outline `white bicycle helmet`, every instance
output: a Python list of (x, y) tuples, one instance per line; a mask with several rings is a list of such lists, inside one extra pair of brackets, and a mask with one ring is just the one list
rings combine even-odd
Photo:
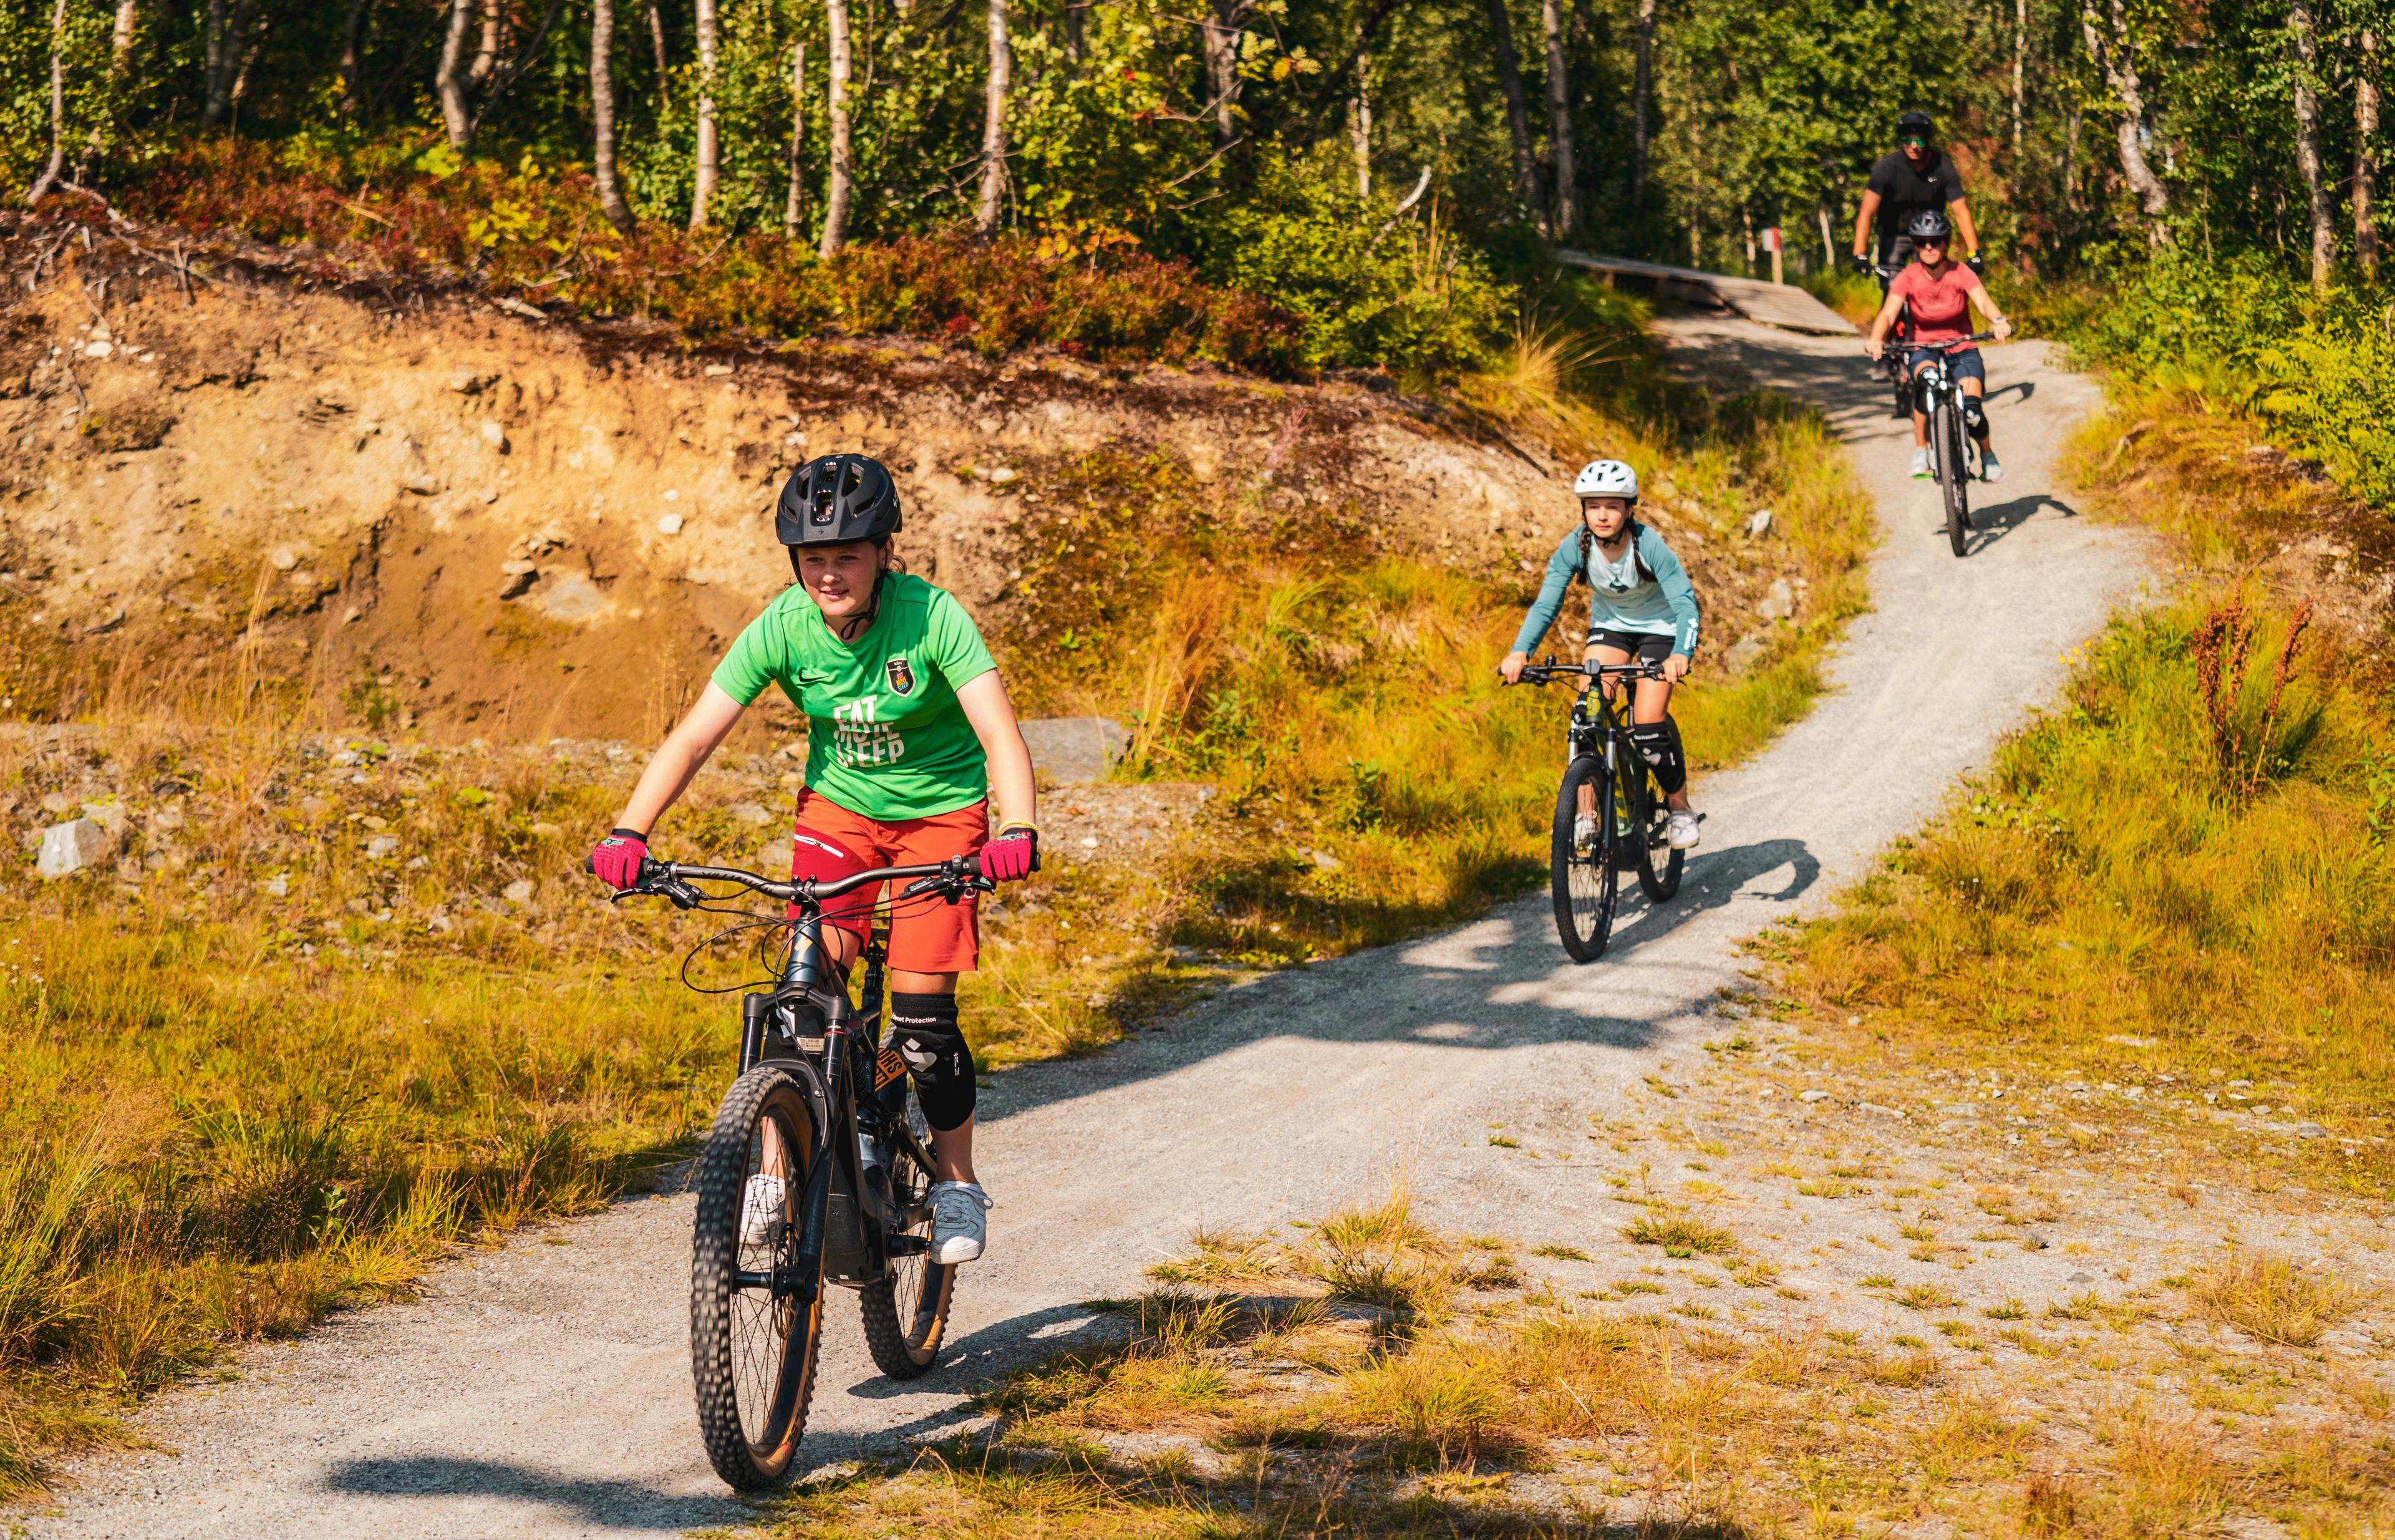
[(1623, 462), (1610, 458), (1594, 460), (1581, 470), (1575, 481), (1574, 490), (1576, 497), (1621, 497), (1635, 504), (1640, 495), (1635, 470)]

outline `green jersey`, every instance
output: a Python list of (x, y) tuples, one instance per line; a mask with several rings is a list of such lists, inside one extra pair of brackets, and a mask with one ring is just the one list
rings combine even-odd
[(915, 576), (889, 572), (881, 579), (879, 613), (872, 626), (852, 644), (839, 640), (802, 587), (788, 588), (743, 631), (713, 674), (713, 683), (745, 707), (774, 682), (810, 720), (810, 750), (805, 775), (806, 785), (849, 811), (886, 822), (929, 816), (969, 806), (987, 796), (986, 755), (957, 698), (956, 689), (996, 667), (977, 627), (951, 594)]

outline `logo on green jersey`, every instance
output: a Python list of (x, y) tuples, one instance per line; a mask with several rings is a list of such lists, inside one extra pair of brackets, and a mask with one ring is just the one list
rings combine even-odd
[(892, 657), (887, 661), (884, 669), (892, 690), (901, 697), (910, 695), (917, 682), (910, 662), (905, 657)]

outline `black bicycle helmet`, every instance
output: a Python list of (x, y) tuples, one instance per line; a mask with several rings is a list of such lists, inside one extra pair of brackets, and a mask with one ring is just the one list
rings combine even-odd
[(1915, 242), (1925, 240), (1945, 240), (1952, 236), (1952, 226), (1945, 215), (1937, 209), (1924, 209), (1914, 212), (1906, 222), (1904, 233)]
[(1933, 122), (1927, 113), (1915, 110), (1901, 113), (1896, 120), (1896, 137), (1900, 139), (1910, 135), (1918, 135), (1926, 138), (1933, 134)]
[(841, 454), (817, 458), (794, 471), (781, 493), (776, 509), (776, 535), (781, 543), (791, 548), (848, 544), (863, 541), (884, 543), (902, 527), (902, 511), (896, 487), (885, 466), (864, 455)]

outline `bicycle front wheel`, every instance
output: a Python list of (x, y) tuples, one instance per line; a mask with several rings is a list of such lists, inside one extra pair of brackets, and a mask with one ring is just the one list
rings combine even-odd
[[(915, 1147), (900, 1139), (891, 1143), (887, 1160), (892, 1205), (896, 1217), (890, 1229), (894, 1244), (920, 1244), (925, 1250), (892, 1255), (885, 1277), (861, 1289), (861, 1303), (867, 1343), (876, 1365), (889, 1377), (905, 1381), (918, 1377), (934, 1365), (942, 1344), (958, 1268), (931, 1261), (928, 1251), (931, 1219), (928, 1198), (935, 1175), (914, 1154)], [(908, 1123), (920, 1146), (928, 1150), (930, 1131), (909, 1090), (905, 1101)]]
[[(738, 1491), (765, 1490), (785, 1480), (805, 1428), (820, 1339), (823, 1284), (819, 1269), (803, 1305), (796, 1274), (801, 1201), (815, 1145), (814, 1120), (800, 1087), (777, 1068), (761, 1065), (737, 1080), (721, 1104), (699, 1162), (692, 1278), (692, 1349), (695, 1396), (703, 1441), (718, 1476)], [(753, 1176), (781, 1178), (779, 1213), (745, 1214)]]
[(1933, 428), (1938, 449), (1938, 479), (1943, 496), (1951, 553), (1959, 558), (1965, 555), (1971, 524), (1967, 500), (1968, 466), (1964, 448), (1961, 417), (1950, 403), (1940, 403)]
[[(1614, 814), (1611, 777), (1601, 761), (1585, 754), (1570, 761), (1563, 779), (1555, 816), (1552, 850), (1552, 890), (1558, 932), (1566, 952), (1576, 962), (1587, 962), (1603, 954), (1616, 909), (1619, 875), (1615, 868)], [(1585, 791), (1587, 807), (1593, 812), (1591, 836), (1586, 842), (1577, 838)]]

